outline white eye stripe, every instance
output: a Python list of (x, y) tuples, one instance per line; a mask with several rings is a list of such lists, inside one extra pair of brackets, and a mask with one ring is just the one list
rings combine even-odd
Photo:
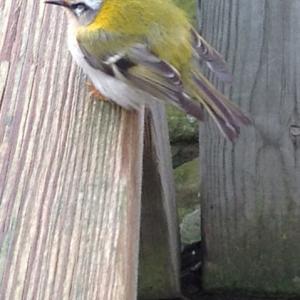
[(100, 7), (103, 0), (87, 0), (83, 1), (85, 2), (87, 6), (88, 6), (94, 10), (98, 10)]
[(71, 2), (70, 3), (69, 7), (73, 14), (76, 18), (80, 25), (86, 25), (90, 23), (95, 17), (100, 9), (103, 2), (102, 0), (67, 0)]
[(77, 6), (74, 10), (75, 14), (78, 16), (82, 15), (82, 13), (87, 9), (82, 5)]

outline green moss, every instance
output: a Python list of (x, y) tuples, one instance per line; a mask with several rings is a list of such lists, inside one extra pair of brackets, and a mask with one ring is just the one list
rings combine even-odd
[[(213, 254), (213, 257), (208, 260), (205, 266), (204, 279), (203, 277), (205, 289), (213, 291), (240, 291), (244, 293), (264, 295), (300, 295), (300, 221), (294, 212), (285, 216), (281, 216), (283, 224), (277, 224), (273, 215), (260, 217), (252, 222), (248, 221), (242, 226), (246, 233), (238, 237), (234, 234), (230, 235), (225, 245), (220, 245), (218, 252)], [(233, 225), (226, 224), (226, 228), (234, 228)]]
[(180, 230), (181, 240), (184, 245), (189, 244), (190, 244), (201, 241), (201, 230), (200, 209), (196, 209), (196, 210), (189, 214), (185, 216), (180, 226)]
[(167, 109), (167, 113), (169, 128), (170, 138), (171, 144), (182, 142), (197, 142), (198, 140), (198, 121), (195, 119), (186, 115), (186, 114), (182, 112), (176, 108), (172, 106), (168, 106)]
[(182, 221), (183, 217), (187, 214), (192, 212), (198, 207), (200, 202), (199, 197), (200, 184), (199, 167), (199, 162), (197, 158), (195, 160), (188, 162), (177, 168), (174, 170), (175, 177), (176, 195), (178, 211), (180, 221)]
[(190, 19), (194, 22), (196, 22), (196, 9), (197, 1), (195, 0), (173, 0), (177, 6), (181, 8), (186, 12)]
[[(138, 287), (139, 289), (138, 294), (141, 299), (145, 298), (149, 298), (150, 296), (157, 297), (160, 293), (166, 289), (166, 283), (168, 286), (168, 282), (166, 282), (165, 270), (164, 265), (164, 254), (161, 253), (161, 249), (158, 247), (156, 251), (154, 256), (153, 253), (144, 253), (143, 257), (140, 259), (139, 268), (139, 282)], [(159, 270), (158, 266), (161, 266), (161, 270)]]
[[(138, 291), (139, 299), (160, 299), (169, 298), (174, 292), (174, 299), (177, 295), (174, 289), (175, 283), (169, 280), (173, 277), (168, 275), (173, 273), (173, 271), (167, 263), (167, 258), (169, 254), (163, 246), (164, 244), (157, 241), (152, 241), (157, 243), (155, 249), (155, 253), (153, 252), (154, 246), (150, 247), (146, 245), (141, 244), (140, 259), (139, 258), (138, 285)], [(141, 238), (141, 243), (144, 241)]]
[(199, 153), (198, 136), (198, 121), (188, 116), (184, 113), (172, 106), (167, 107), (167, 112), (169, 127), (169, 132), (171, 144), (173, 163), (174, 168), (179, 166), (188, 161), (192, 160), (197, 157)]

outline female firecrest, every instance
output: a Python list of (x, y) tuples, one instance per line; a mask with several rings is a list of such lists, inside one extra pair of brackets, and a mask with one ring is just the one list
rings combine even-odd
[(46, 3), (59, 5), (67, 9), (69, 17), (68, 41), (70, 50), (74, 58), (90, 78), (96, 89), (107, 98), (128, 109), (139, 108), (141, 104), (146, 104), (156, 101), (163, 101), (171, 103), (198, 119), (202, 121), (204, 109), (208, 112), (224, 135), (232, 141), (239, 136), (239, 124), (250, 124), (249, 119), (232, 103), (213, 87), (211, 83), (202, 75), (199, 63), (204, 62), (222, 81), (231, 81), (231, 76), (221, 55), (206, 42), (196, 31), (189, 22), (183, 11), (176, 7), (171, 0), (50, 0)]

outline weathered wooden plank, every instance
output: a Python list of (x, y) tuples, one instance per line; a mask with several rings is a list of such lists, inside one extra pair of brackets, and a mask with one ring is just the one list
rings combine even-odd
[(148, 110), (146, 116), (143, 167), (142, 201), (141, 224), (141, 238), (140, 253), (139, 276), (139, 299), (173, 299), (179, 296), (180, 294), (179, 239), (174, 187), (168, 130), (164, 109), (159, 104)]
[(234, 80), (232, 89), (226, 87), (226, 93), (253, 117), (254, 126), (242, 130), (241, 139), (233, 146), (217, 134), (211, 122), (202, 126), (200, 132), (201, 150), (203, 231), (205, 242), (205, 261), (203, 286), (209, 290), (217, 289), (263, 293), (300, 294), (300, 154), (299, 129), (300, 125), (299, 102), (300, 77), (299, 73), (300, 27), (300, 2), (296, 0), (283, 1), (279, 0), (201, 0), (200, 5), (201, 12), (200, 16), (202, 32), (207, 39), (225, 54), (233, 71)]
[(39, 1), (29, 0), (25, 1), (0, 1), (1, 22), (0, 53), (0, 94), (1, 98), (0, 123), (0, 299), (121, 299), (136, 299), (137, 275), (142, 165), (143, 132), (144, 122), (143, 113), (126, 112), (113, 105), (93, 101), (86, 96), (85, 79), (72, 62), (66, 50), (64, 30), (66, 26), (66, 20), (58, 10), (47, 8)]

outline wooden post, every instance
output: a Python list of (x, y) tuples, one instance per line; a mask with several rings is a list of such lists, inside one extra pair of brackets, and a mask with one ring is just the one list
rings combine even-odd
[(78, 76), (78, 70), (72, 63), (65, 44), (63, 30), (66, 26), (65, 19), (53, 9), (44, 10), (44, 4), (36, 1), (23, 1), (22, 3), (6, 2), (1, 19), (6, 27), (1, 52), (1, 84), (0, 138), (1, 142), (0, 159), (0, 299), (132, 299), (136, 298), (137, 277), (142, 156), (143, 140), (143, 114), (123, 111), (115, 106), (93, 101), (86, 96), (84, 76)]
[(225, 54), (235, 78), (232, 87), (225, 89), (228, 96), (253, 118), (254, 126), (242, 129), (241, 139), (233, 146), (221, 137), (210, 122), (201, 127), (200, 134), (201, 153), (203, 232), (205, 243), (203, 285), (206, 290), (228, 290), (269, 294), (300, 294), (300, 123), (299, 106), (300, 78), (299, 74), (300, 26), (300, 2), (296, 0), (283, 1), (279, 0), (201, 0), (200, 5), (201, 27), (204, 37)]
[(167, 124), (164, 109), (159, 105), (152, 107), (151, 111), (147, 110), (145, 128), (145, 144), (143, 164), (142, 206), (141, 221), (141, 240), (139, 274), (139, 293), (140, 299), (173, 299), (180, 296), (180, 279), (179, 256), (178, 228), (171, 158)]
[[(0, 6), (0, 150), (0, 299), (69, 299), (132, 300), (137, 298), (137, 275), (140, 226), (141, 193), (144, 129), (144, 112), (127, 112), (112, 104), (93, 101), (87, 96), (84, 77), (73, 63), (66, 49), (65, 35), (66, 21), (60, 10), (47, 8), (39, 1), (27, 0), (23, 1), (1, 1)], [(177, 240), (173, 239), (171, 244), (177, 249)]]

